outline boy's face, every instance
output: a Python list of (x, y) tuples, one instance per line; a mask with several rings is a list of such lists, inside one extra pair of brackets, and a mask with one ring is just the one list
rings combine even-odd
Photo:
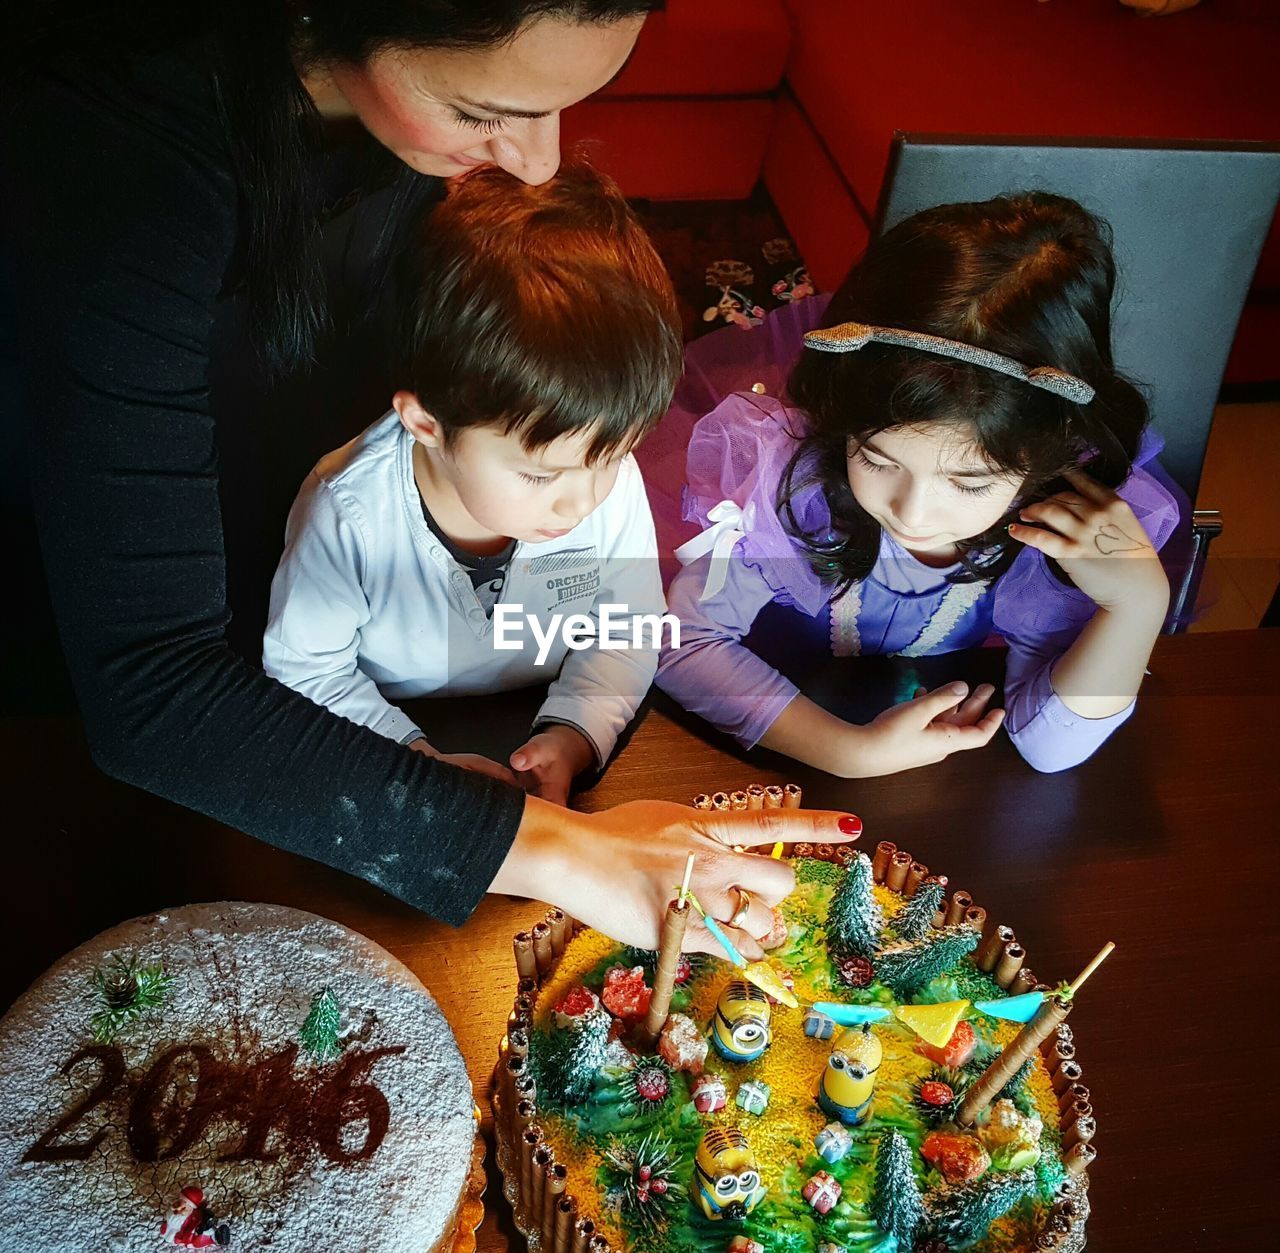
[(571, 433), (537, 449), (526, 449), (517, 433), (505, 434), (491, 427), (470, 427), (457, 432), (446, 445), (439, 425), (406, 393), (397, 393), (396, 406), (403, 423), (420, 444), (421, 483), (434, 519), (450, 538), (464, 545), (514, 538), (526, 543), (546, 543), (573, 529), (600, 505), (615, 483), (624, 456), (620, 453), (607, 462), (586, 463), (590, 431)]

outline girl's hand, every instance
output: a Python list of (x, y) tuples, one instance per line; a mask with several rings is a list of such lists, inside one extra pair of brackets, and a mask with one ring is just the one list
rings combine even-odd
[(510, 755), (509, 762), (521, 785), (529, 793), (559, 805), (566, 805), (573, 778), (596, 763), (594, 750), (583, 735), (574, 728), (561, 724), (551, 724), (546, 726)]
[[(688, 852), (696, 854), (691, 888), (710, 915), (725, 924), (741, 903), (737, 887), (751, 893), (751, 904), (739, 927), (724, 929), (748, 961), (764, 956), (760, 942), (773, 926), (773, 910), (794, 888), (794, 873), (787, 863), (758, 854), (733, 852), (733, 845), (764, 846), (776, 841), (846, 843), (858, 838), (862, 823), (851, 815), (832, 812), (777, 809), (753, 812), (709, 813), (662, 801), (635, 801), (593, 815), (564, 810), (531, 796), (515, 842), (490, 890), (540, 898), (620, 942), (652, 950), (659, 946), (661, 920), (682, 879)], [(723, 955), (723, 951), (695, 914), (688, 922), (684, 950)]]
[(1079, 471), (1065, 476), (1077, 491), (1061, 493), (1020, 511), (1021, 519), (1038, 525), (1010, 524), (1009, 535), (1057, 561), (1075, 585), (1101, 607), (1110, 611), (1133, 607), (1163, 614), (1169, 595), (1168, 581), (1153, 545), (1126, 501)]
[(892, 773), (943, 760), (953, 752), (985, 747), (1005, 719), (1002, 708), (984, 712), (995, 688), (982, 684), (970, 697), (967, 683), (955, 682), (928, 692), (918, 688), (914, 699), (886, 710), (865, 727), (852, 728), (856, 733), (852, 750), (853, 767), (849, 777), (868, 777)]

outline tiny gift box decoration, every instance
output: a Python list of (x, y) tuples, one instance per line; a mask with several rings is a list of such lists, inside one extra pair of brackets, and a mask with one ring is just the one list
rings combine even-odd
[(852, 1147), (853, 1139), (849, 1130), (839, 1123), (831, 1121), (815, 1135), (815, 1147), (820, 1156), (829, 1164), (834, 1164), (842, 1160)]
[(802, 1191), (803, 1198), (818, 1214), (827, 1215), (839, 1200), (842, 1193), (842, 1186), (827, 1171), (817, 1171), (805, 1184)]
[(743, 1081), (739, 1086), (736, 1095), (736, 1104), (746, 1112), (757, 1115), (763, 1114), (769, 1103), (771, 1095), (771, 1086), (766, 1082), (756, 1079)]
[(694, 1082), (691, 1092), (694, 1107), (700, 1113), (713, 1113), (725, 1109), (727, 1102), (727, 1085), (721, 1077), (711, 1074), (704, 1074)]
[(805, 1014), (803, 1022), (804, 1035), (823, 1040), (832, 1038), (835, 1028), (835, 1021), (829, 1015), (810, 1008)]
[(765, 1253), (765, 1246), (752, 1238), (739, 1234), (732, 1239), (727, 1248), (727, 1253)]

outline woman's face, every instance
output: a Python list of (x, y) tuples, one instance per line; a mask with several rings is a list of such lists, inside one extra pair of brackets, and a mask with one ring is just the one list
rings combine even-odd
[(996, 524), (1007, 512), (1022, 486), (1022, 478), (989, 466), (967, 428), (941, 423), (927, 427), (898, 427), (876, 433), (860, 444), (850, 440), (847, 471), (850, 488), (859, 505), (903, 548), (920, 554), (948, 557), (958, 541), (978, 536)]
[(559, 165), (559, 113), (606, 84), (623, 68), (643, 24), (643, 15), (610, 23), (579, 23), (544, 17), (530, 22), (503, 45), (464, 50), (400, 49), (378, 53), (362, 66), (339, 65), (307, 77), (306, 84), (322, 113), (352, 113), (378, 141), (419, 173), (450, 178), (478, 165), (496, 164), (529, 184), (540, 184), (552, 177)]

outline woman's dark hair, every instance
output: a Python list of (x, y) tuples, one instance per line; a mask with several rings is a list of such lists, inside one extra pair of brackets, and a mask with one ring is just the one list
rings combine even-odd
[[(322, 66), (360, 63), (389, 48), (443, 48), (461, 50), (501, 45), (539, 17), (586, 24), (607, 24), (662, 8), (665, 0), (358, 0), (220, 0), (194, 4), (180, 0), (59, 0), (31, 7), (23, 21), (19, 59), (50, 53), (108, 60), (119, 50), (134, 56), (196, 40), (204, 42), (211, 56), (215, 89), (241, 191), (242, 254), (235, 267), (248, 298), (252, 338), (268, 366), (279, 374), (310, 363), (328, 320), (318, 249), (318, 190), (313, 186), (310, 159), (321, 143), (319, 117), (298, 73)], [(386, 281), (397, 242), (436, 192), (439, 180), (413, 172), (389, 153), (379, 152), (366, 176), (367, 188), (391, 185), (390, 207), (372, 251), (367, 281), (372, 294)]]
[[(782, 518), (821, 576), (846, 584), (867, 577), (878, 555), (880, 527), (856, 502), (848, 485), (847, 451), (889, 428), (942, 422), (964, 425), (991, 466), (1023, 477), (1020, 505), (1066, 489), (1063, 472), (1081, 466), (1105, 486), (1116, 487), (1128, 476), (1148, 414), (1144, 396), (1115, 370), (1110, 340), (1115, 274), (1109, 226), (1067, 197), (1029, 191), (984, 202), (944, 205), (917, 213), (874, 240), (833, 297), (822, 322), (827, 327), (850, 321), (919, 331), (983, 347), (1030, 366), (1055, 366), (1092, 384), (1097, 395), (1083, 406), (978, 365), (914, 349), (872, 343), (852, 353), (803, 352), (788, 381), (789, 398), (808, 415), (809, 435), (784, 472), (778, 503)], [(1006, 519), (962, 544), (962, 579), (998, 577), (1021, 548), (1004, 531)], [(789, 502), (817, 485), (831, 508), (832, 532), (806, 533)]]
[(532, 187), (497, 167), (483, 167), (451, 184), (447, 198), (421, 226), (406, 250), (405, 303), (401, 331), (402, 378), (424, 407), (442, 423), (446, 443), (468, 426), (489, 426), (518, 434), (527, 449), (542, 447), (568, 432), (590, 432), (588, 458), (593, 461), (627, 451), (657, 423), (669, 404), (682, 364), (681, 329), (671, 282), (651, 242), (616, 185), (581, 160), (568, 161), (550, 182)]

